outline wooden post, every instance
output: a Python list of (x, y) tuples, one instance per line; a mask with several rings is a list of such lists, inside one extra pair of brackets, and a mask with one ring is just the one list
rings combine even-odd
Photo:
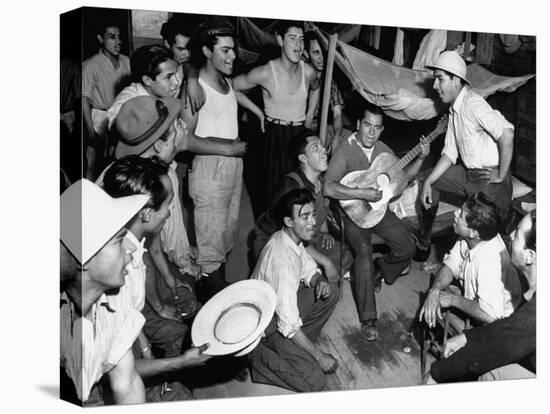
[(471, 35), (471, 32), (466, 32), (465, 37), (464, 47), (464, 51), (463, 58), (467, 63), (470, 55)]
[(321, 142), (325, 145), (326, 132), (327, 126), (328, 111), (330, 98), (332, 79), (337, 40), (338, 36), (336, 33), (330, 36), (327, 61), (325, 67), (325, 73), (324, 88), (322, 102), (322, 107), (320, 121), (320, 131), (319, 135)]

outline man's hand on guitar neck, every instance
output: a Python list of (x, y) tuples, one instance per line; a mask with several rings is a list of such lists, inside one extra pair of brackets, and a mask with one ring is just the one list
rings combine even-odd
[(374, 188), (362, 188), (364, 189), (359, 189), (361, 190), (361, 194), (360, 198), (369, 202), (375, 202), (379, 201), (382, 197), (382, 191), (379, 190)]

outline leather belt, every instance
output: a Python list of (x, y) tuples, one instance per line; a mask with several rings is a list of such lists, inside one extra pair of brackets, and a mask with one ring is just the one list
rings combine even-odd
[(272, 123), (284, 126), (301, 126), (305, 124), (305, 121), (288, 121), (279, 119), (271, 118), (272, 117), (265, 115), (265, 120)]

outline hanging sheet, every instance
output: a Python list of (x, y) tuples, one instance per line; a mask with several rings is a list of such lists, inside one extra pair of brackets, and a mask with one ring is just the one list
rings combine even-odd
[[(433, 118), (446, 109), (433, 89), (433, 79), (429, 72), (416, 70), (398, 66), (357, 49), (342, 42), (337, 42), (346, 61), (352, 76), (348, 76), (354, 87), (370, 102), (382, 108), (387, 115), (400, 120), (424, 120)], [(484, 97), (488, 96), (496, 92), (513, 92), (534, 76), (530, 74), (518, 77), (498, 76), (477, 64), (470, 64), (467, 69), (467, 76), (474, 91)]]

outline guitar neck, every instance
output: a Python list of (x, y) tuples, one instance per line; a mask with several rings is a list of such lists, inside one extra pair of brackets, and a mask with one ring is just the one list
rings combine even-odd
[[(419, 155), (421, 151), (419, 143), (402, 158), (391, 168), (386, 173), (390, 179), (391, 179), (398, 174), (413, 160)], [(437, 128), (429, 134), (426, 138), (427, 142), (430, 143), (446, 129)]]

